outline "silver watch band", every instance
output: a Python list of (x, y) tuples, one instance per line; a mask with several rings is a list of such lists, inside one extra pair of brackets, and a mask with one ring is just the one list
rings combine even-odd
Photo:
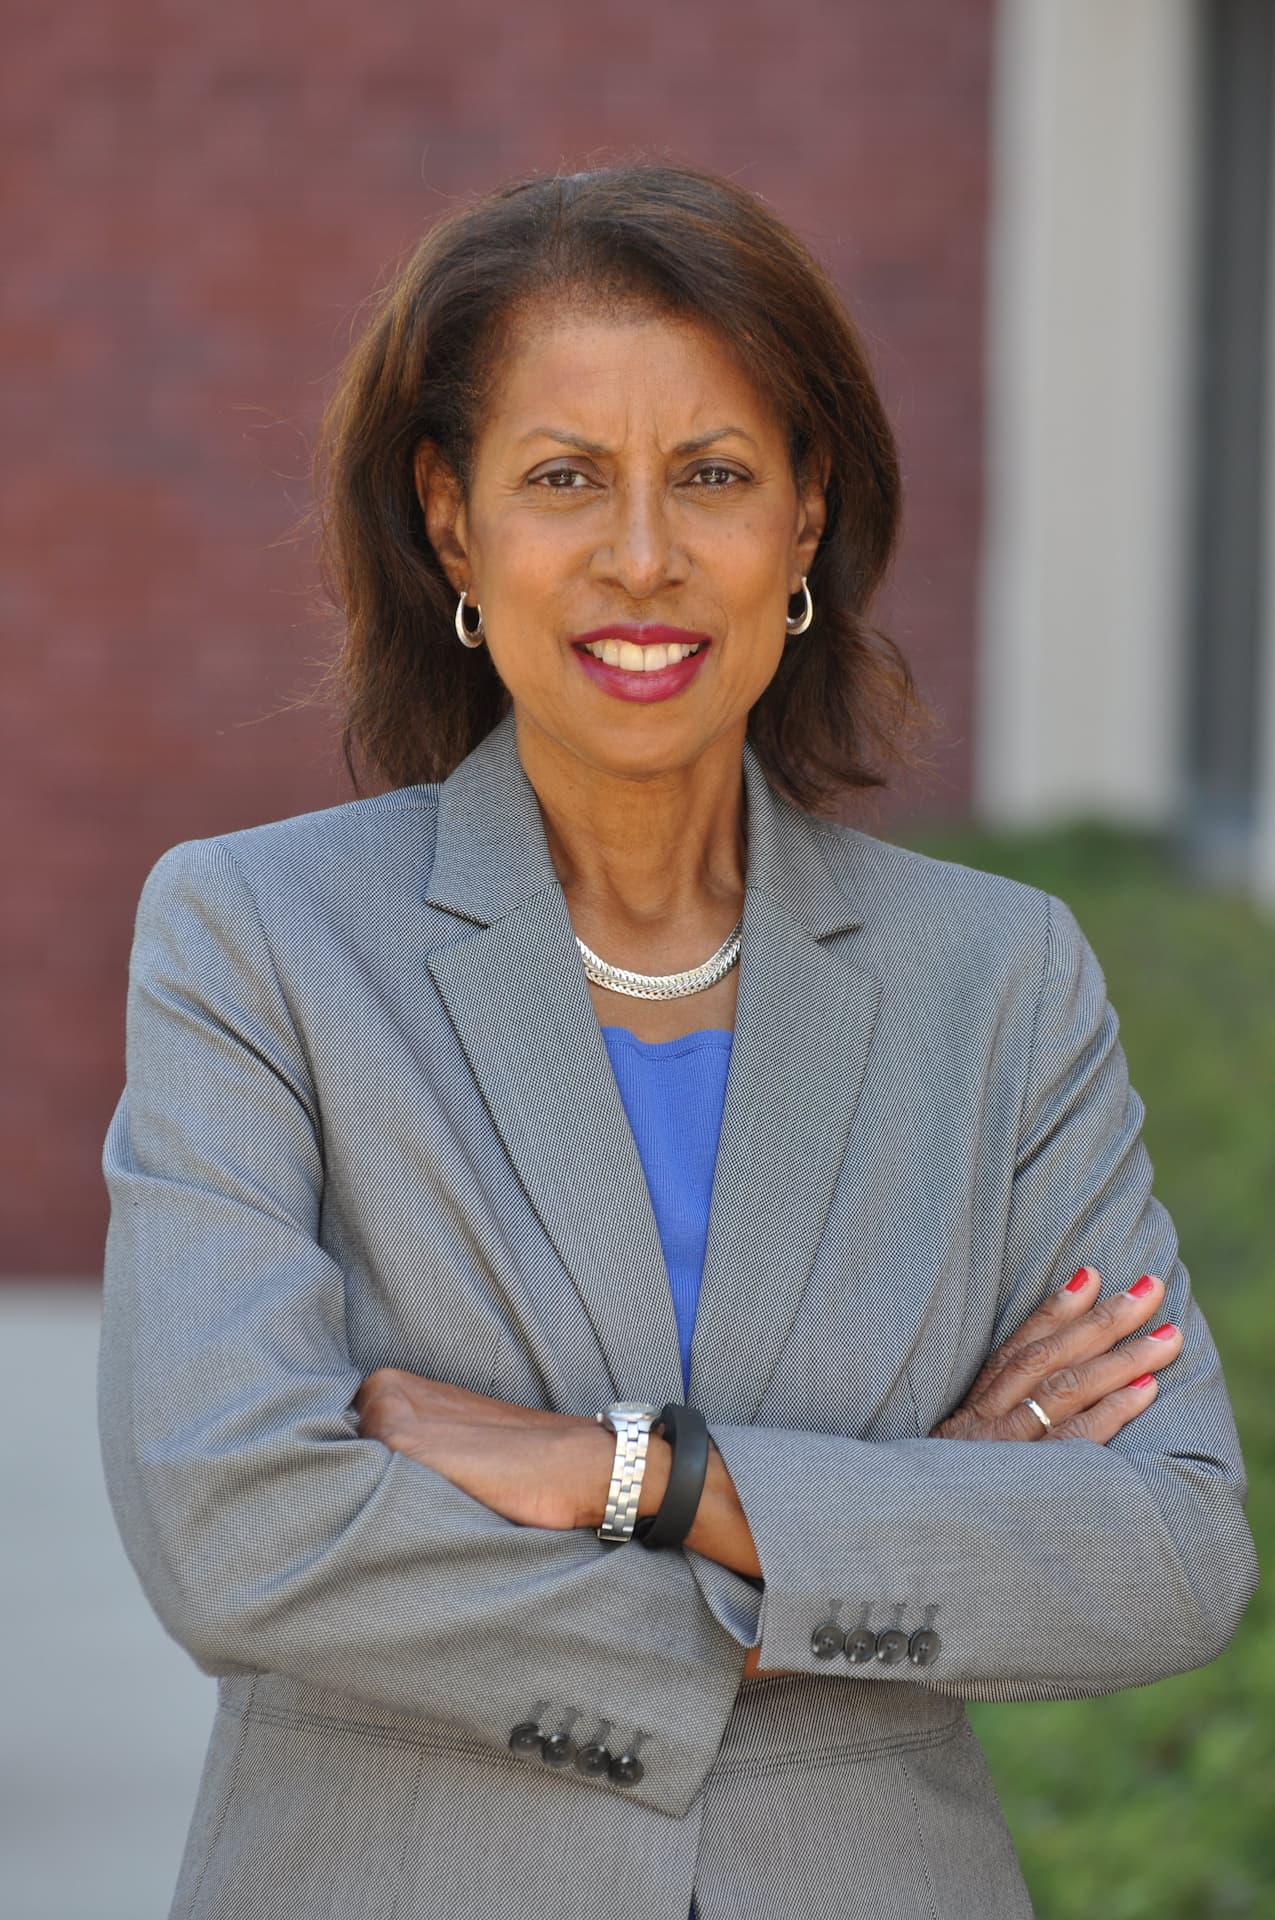
[(638, 1507), (647, 1456), (650, 1431), (661, 1409), (646, 1403), (617, 1402), (596, 1416), (598, 1422), (616, 1434), (617, 1441), (614, 1464), (602, 1525), (597, 1529), (598, 1537), (604, 1541), (621, 1542), (631, 1540), (638, 1513)]

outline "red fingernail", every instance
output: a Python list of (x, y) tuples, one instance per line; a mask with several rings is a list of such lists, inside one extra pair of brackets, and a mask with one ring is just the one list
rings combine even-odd
[(1154, 1383), (1154, 1374), (1146, 1374), (1130, 1383), (1133, 1388), (1138, 1389), (1144, 1389), (1150, 1386)]
[(1088, 1268), (1082, 1268), (1076, 1272), (1072, 1279), (1067, 1284), (1065, 1290), (1071, 1292), (1080, 1291), (1088, 1281)]
[(1150, 1337), (1161, 1339), (1171, 1339), (1179, 1330), (1171, 1323), (1167, 1323), (1152, 1331)]
[(1129, 1295), (1136, 1298), (1145, 1297), (1155, 1287), (1155, 1279), (1149, 1275), (1143, 1275), (1128, 1291)]

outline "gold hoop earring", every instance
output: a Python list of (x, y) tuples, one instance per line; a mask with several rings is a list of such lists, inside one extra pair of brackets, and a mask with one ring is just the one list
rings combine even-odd
[(454, 618), (454, 624), (458, 637), (466, 647), (475, 648), (483, 644), (484, 626), (481, 607), (478, 603), (474, 603), (474, 609), (478, 616), (477, 626), (471, 629), (465, 624), (464, 611), (467, 601), (468, 589), (461, 591)]
[(804, 596), (804, 609), (794, 622), (791, 616), (785, 616), (785, 626), (788, 635), (795, 635), (805, 632), (811, 624), (813, 617), (813, 600), (807, 582), (806, 576), (801, 576), (801, 590)]

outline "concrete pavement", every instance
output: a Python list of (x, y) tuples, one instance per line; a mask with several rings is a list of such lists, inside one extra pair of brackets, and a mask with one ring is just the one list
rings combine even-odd
[(166, 1920), (216, 1702), (215, 1685), (164, 1632), (146, 1602), (118, 1537), (103, 1484), (96, 1426), (96, 1364), (100, 1315), (97, 1285), (56, 1282), (33, 1287), (0, 1285), (0, 1346), (9, 1412), (0, 1463), (0, 1907), (6, 1920)]

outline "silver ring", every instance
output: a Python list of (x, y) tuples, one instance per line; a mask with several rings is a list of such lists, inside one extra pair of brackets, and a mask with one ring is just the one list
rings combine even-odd
[(1049, 1430), (1053, 1423), (1035, 1399), (1028, 1397), (1023, 1404), (1029, 1408), (1041, 1423), (1045, 1430)]
[(793, 636), (805, 632), (813, 621), (813, 599), (805, 576), (801, 576), (801, 591), (804, 601), (803, 610), (795, 622), (786, 615), (785, 625), (788, 635)]
[(454, 626), (458, 637), (465, 646), (472, 649), (482, 645), (485, 630), (481, 607), (478, 603), (474, 603), (474, 609), (478, 616), (477, 626), (472, 629), (467, 628), (464, 617), (464, 611), (468, 598), (468, 588), (460, 593), (454, 616)]

